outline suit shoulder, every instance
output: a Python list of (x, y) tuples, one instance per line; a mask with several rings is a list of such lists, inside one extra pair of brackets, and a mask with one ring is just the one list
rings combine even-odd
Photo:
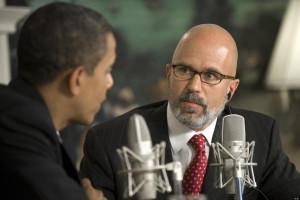
[(119, 126), (117, 127), (123, 126), (123, 125), (128, 123), (129, 118), (134, 114), (138, 114), (142, 115), (147, 121), (147, 118), (151, 117), (151, 115), (161, 109), (166, 109), (167, 101), (160, 101), (158, 102), (157, 102), (149, 104), (143, 106), (137, 107), (121, 115), (114, 118), (97, 124), (92, 126), (90, 129), (91, 130), (103, 129), (103, 128), (107, 129), (109, 128)]
[(242, 116), (246, 119), (251, 119), (251, 118), (259, 120), (261, 119), (269, 121), (273, 121), (276, 120), (272, 117), (266, 114), (255, 111), (244, 109), (237, 108), (233, 108), (231, 107), (230, 109), (232, 114), (238, 114)]

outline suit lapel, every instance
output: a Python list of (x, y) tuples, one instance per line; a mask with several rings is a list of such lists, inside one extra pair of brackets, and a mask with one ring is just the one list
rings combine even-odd
[[(203, 193), (208, 195), (210, 199), (228, 199), (228, 195), (224, 193), (224, 189), (216, 189), (215, 186), (216, 172), (216, 168), (209, 165), (216, 162), (214, 158), (214, 153), (212, 148), (211, 146), (209, 156), (207, 169), (206, 174), (204, 180), (202, 191)], [(224, 116), (228, 114), (228, 112), (227, 107), (222, 114), (218, 117), (214, 133), (213, 134), (212, 143), (216, 143), (217, 142), (221, 143), (222, 125), (222, 120)]]
[[(161, 143), (163, 140), (166, 144), (165, 153), (165, 163), (168, 163), (173, 162), (172, 154), (172, 150), (171, 144), (169, 138), (168, 128), (167, 119), (167, 100), (163, 105), (159, 107), (149, 114), (149, 115), (145, 116), (145, 118), (148, 124), (149, 129), (151, 133), (152, 141), (153, 145)], [(168, 179), (170, 183), (171, 187), (173, 181), (172, 177), (172, 173), (171, 171), (167, 171)], [(165, 194), (158, 193), (158, 199), (162, 199), (165, 198)]]
[(146, 116), (146, 120), (148, 124), (150, 132), (151, 132), (152, 141), (153, 145), (158, 144), (163, 141), (166, 142), (166, 162), (172, 162), (172, 157), (171, 146), (169, 138), (167, 120), (166, 114), (167, 112), (167, 102), (163, 104), (163, 105), (156, 109), (148, 115)]
[(77, 182), (80, 184), (80, 180), (78, 174), (78, 173), (73, 164), (63, 145), (60, 142), (60, 146), (62, 158), (63, 167), (66, 173)]
[[(210, 164), (214, 163), (214, 153), (212, 148), (210, 148), (208, 163), (206, 174), (204, 180), (203, 187), (202, 189), (203, 193), (209, 193), (216, 192), (214, 187), (215, 177), (215, 167), (210, 166)], [(221, 118), (218, 118), (212, 141), (212, 143), (219, 142), (221, 141)]]

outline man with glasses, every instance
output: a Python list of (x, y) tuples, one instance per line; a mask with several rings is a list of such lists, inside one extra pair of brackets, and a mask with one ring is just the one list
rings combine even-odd
[[(256, 148), (254, 154), (254, 161), (259, 165), (253, 168), (258, 190), (251, 188), (245, 188), (243, 195), (245, 199), (287, 199), (300, 198), (300, 176), (296, 171), (294, 165), (290, 163), (282, 149), (278, 131), (278, 125), (275, 120), (265, 115), (250, 111), (232, 108), (227, 105), (237, 88), (240, 80), (236, 78), (238, 53), (236, 43), (230, 34), (220, 26), (212, 24), (204, 24), (193, 27), (182, 36), (174, 52), (171, 64), (167, 64), (166, 70), (169, 92), (168, 101), (159, 102), (137, 108), (108, 122), (96, 126), (88, 131), (84, 150), (85, 154), (81, 164), (81, 174), (85, 177), (90, 178), (94, 186), (103, 190), (105, 196), (109, 199), (122, 199), (124, 191), (123, 186), (126, 182), (126, 177), (118, 174), (118, 170), (122, 170), (121, 162), (115, 150), (126, 145), (128, 119), (135, 113), (142, 115), (145, 119), (149, 128), (153, 144), (157, 144), (162, 141), (166, 141), (166, 151), (165, 158), (166, 164), (175, 160), (182, 162), (183, 174), (187, 170), (195, 155), (192, 144), (188, 141), (196, 135), (201, 137), (200, 141), (204, 144), (202, 156), (207, 164), (200, 169), (204, 179), (196, 193), (205, 194), (209, 199), (233, 199), (224, 190), (214, 188), (214, 179), (215, 173), (214, 168), (208, 165), (214, 162), (210, 143), (221, 142), (222, 118), (229, 114), (235, 114), (242, 115), (245, 119), (247, 141), (256, 141)], [(166, 195), (158, 193), (157, 199), (166, 199)], [(190, 194), (184, 190), (184, 194)], [(171, 174), (168, 179), (171, 180)]]

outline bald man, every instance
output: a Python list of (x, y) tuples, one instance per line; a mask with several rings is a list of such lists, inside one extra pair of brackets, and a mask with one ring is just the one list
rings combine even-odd
[[(211, 144), (217, 142), (221, 143), (222, 119), (229, 114), (237, 114), (245, 117), (246, 141), (256, 141), (256, 146), (253, 159), (259, 166), (253, 167), (258, 190), (251, 188), (244, 188), (243, 199), (264, 199), (264, 195), (269, 199), (291, 199), (300, 197), (300, 176), (293, 165), (282, 151), (277, 122), (272, 118), (262, 114), (245, 110), (232, 108), (227, 104), (234, 94), (240, 82), (236, 77), (238, 53), (236, 44), (230, 33), (218, 25), (210, 24), (204, 24), (193, 27), (182, 36), (175, 50), (171, 63), (166, 65), (166, 74), (169, 92), (168, 101), (162, 101), (134, 109), (112, 120), (94, 127), (88, 131), (84, 150), (85, 154), (81, 164), (81, 176), (91, 179), (93, 185), (97, 188), (103, 190), (105, 196), (109, 199), (123, 199), (124, 187), (127, 178), (116, 173), (122, 169), (121, 162), (115, 150), (126, 145), (128, 119), (135, 113), (142, 115), (145, 119), (149, 128), (153, 144), (157, 144), (162, 141), (166, 141), (166, 164), (178, 159), (182, 164), (183, 175), (195, 156), (195, 151), (188, 141), (195, 135), (202, 135), (205, 141), (205, 156), (207, 163), (203, 184), (199, 190), (209, 199), (233, 199), (232, 195), (226, 194), (225, 189), (214, 189), (214, 168), (208, 165), (214, 162)], [(157, 193), (157, 199), (166, 199), (170, 194)], [(172, 181), (172, 175), (168, 174), (169, 180)]]

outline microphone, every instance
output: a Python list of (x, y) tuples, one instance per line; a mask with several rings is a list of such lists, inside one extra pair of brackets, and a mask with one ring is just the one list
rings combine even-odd
[(120, 149), (116, 150), (122, 162), (123, 170), (118, 171), (118, 173), (127, 176), (127, 188), (124, 192), (124, 198), (135, 196), (135, 199), (156, 199), (156, 195), (157, 191), (162, 193), (172, 191), (167, 175), (166, 170), (172, 170), (174, 179), (174, 186), (180, 186), (180, 182), (182, 179), (181, 163), (177, 162), (166, 164), (164, 164), (165, 160), (165, 141), (152, 147), (152, 142), (149, 130), (143, 116), (134, 113), (129, 119), (128, 130), (128, 136), (127, 141), (128, 147), (124, 146)]
[[(233, 159), (231, 159), (231, 154), (234, 158), (238, 158), (240, 163), (244, 164), (246, 159), (246, 155), (244, 150), (246, 145), (246, 141), (244, 119), (241, 115), (228, 115), (223, 118), (222, 131), (222, 143), (224, 147), (229, 153), (223, 152), (222, 157), (225, 164), (224, 170), (225, 180), (230, 180), (230, 178), (235, 176), (234, 172), (236, 172)], [(227, 194), (236, 194), (236, 182), (232, 181), (231, 180), (230, 184), (226, 185), (225, 190)], [(241, 167), (241, 176), (244, 177), (245, 169)]]
[(235, 114), (231, 114), (223, 117), (222, 130), (222, 144), (217, 142), (216, 144), (212, 143), (212, 146), (216, 163), (211, 164), (211, 166), (216, 166), (215, 183), (215, 188), (221, 188), (225, 187), (226, 194), (230, 194), (235, 195), (236, 199), (242, 199), (242, 194), (245, 186), (250, 187), (256, 187), (256, 184), (253, 170), (253, 166), (258, 165), (252, 162), (255, 143), (255, 140), (250, 143), (246, 142), (245, 123), (244, 117), (240, 115)]
[[(139, 160), (133, 161), (132, 167), (135, 169), (150, 169), (154, 167), (154, 160), (152, 154), (152, 143), (149, 130), (144, 119), (139, 115), (134, 115), (129, 119), (128, 135), (127, 142), (128, 146), (132, 151), (137, 153), (141, 159), (141, 163)], [(137, 193), (137, 197), (140, 199), (154, 199), (156, 196), (156, 189), (154, 183), (157, 177), (155, 173), (151, 172), (147, 172), (142, 174), (135, 174), (134, 179), (138, 182), (144, 182), (143, 186), (139, 190)]]

